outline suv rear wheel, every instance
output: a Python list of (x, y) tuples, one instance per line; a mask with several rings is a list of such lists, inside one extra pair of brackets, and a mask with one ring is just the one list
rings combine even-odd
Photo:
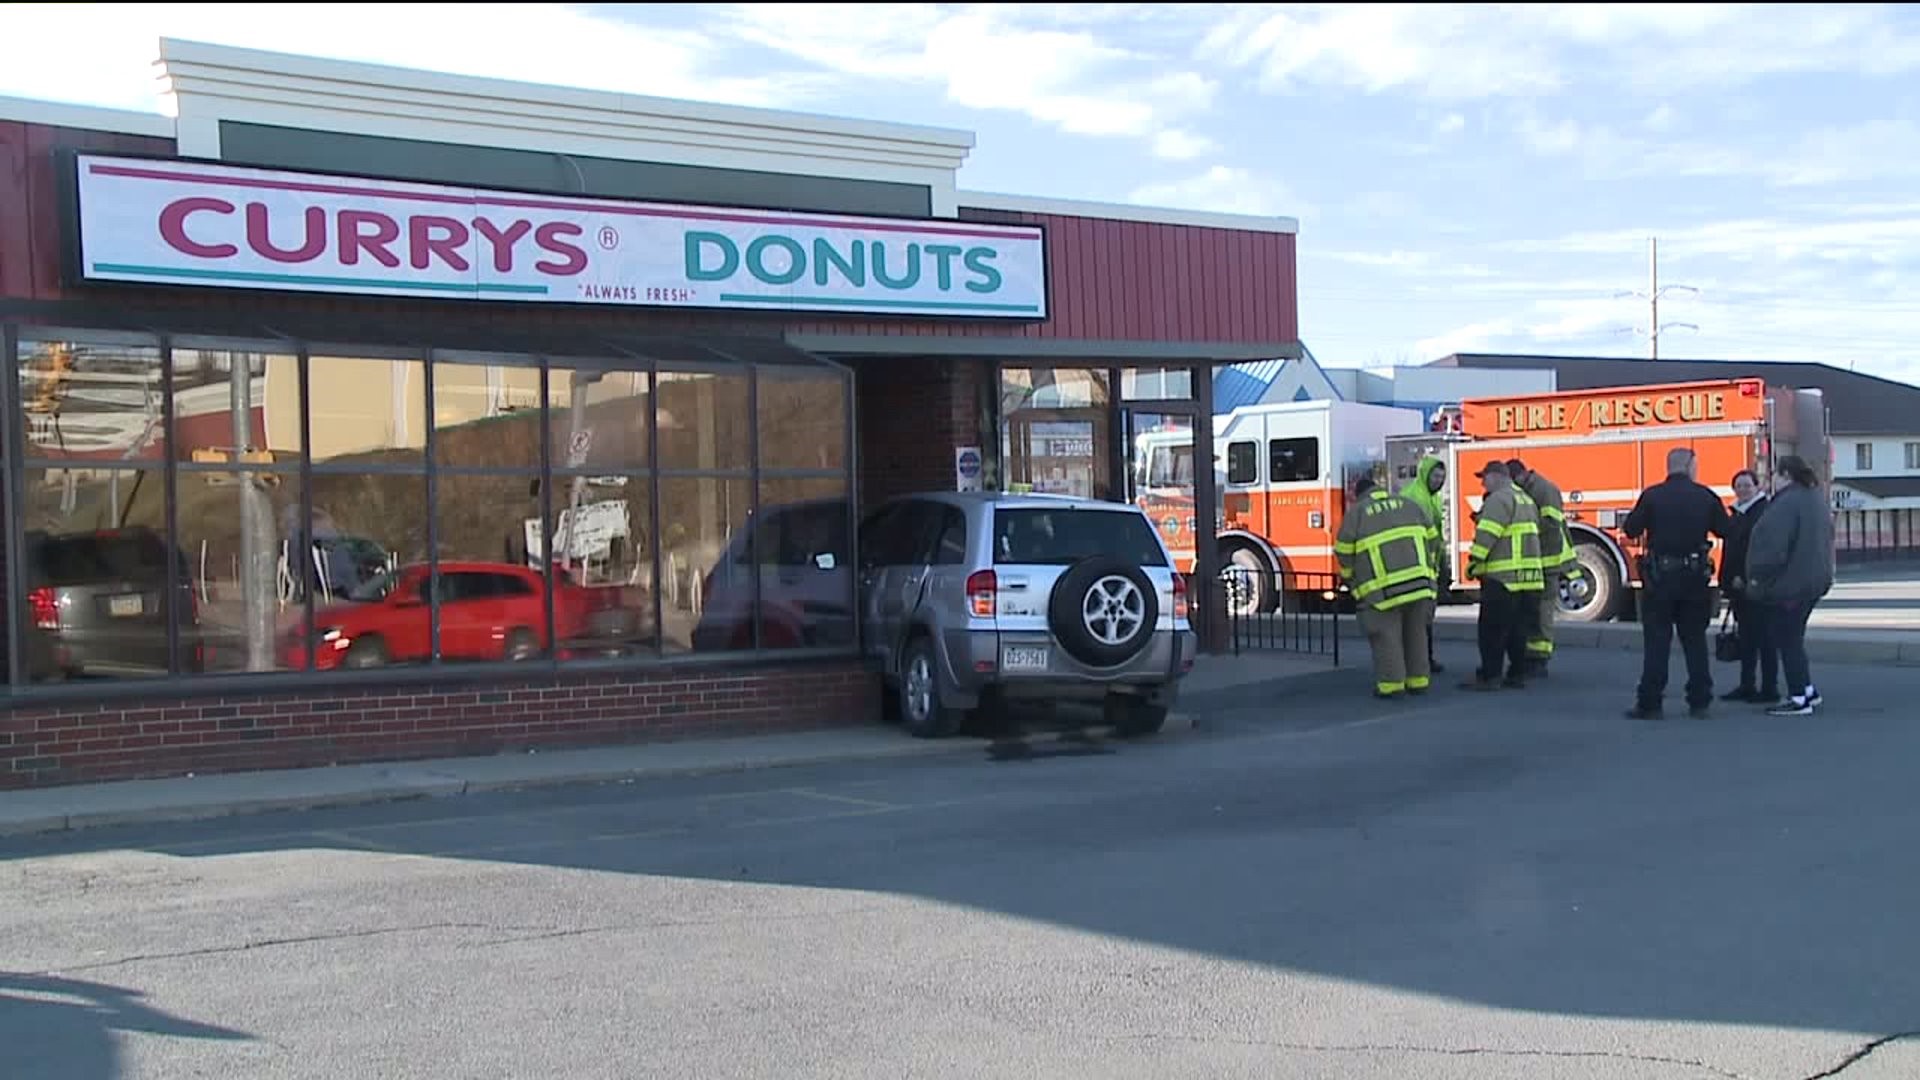
[(1068, 653), (1094, 667), (1116, 667), (1135, 657), (1150, 641), (1158, 619), (1157, 594), (1149, 578), (1136, 566), (1111, 557), (1093, 556), (1072, 565), (1057, 581), (1049, 599), (1048, 622), (1055, 637)]

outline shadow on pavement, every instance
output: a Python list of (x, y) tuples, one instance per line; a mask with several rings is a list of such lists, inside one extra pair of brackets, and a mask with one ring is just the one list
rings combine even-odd
[(249, 1040), (245, 1033), (175, 1017), (145, 1005), (137, 992), (106, 984), (57, 977), (0, 972), (0, 1074), (11, 1080), (118, 1080), (123, 1074), (118, 1036), (142, 1034), (209, 1040)]
[[(62, 849), (136, 848), (187, 857), (308, 848), (354, 850), (345, 835), (383, 852), (688, 879), (794, 885), (913, 897), (1267, 966), (1533, 1013), (1869, 1032), (1920, 1027), (1920, 966), (1909, 962), (1920, 889), (1913, 851), (1911, 675), (1856, 669), (1823, 672), (1835, 702), (1816, 724), (1724, 708), (1714, 720), (1633, 726), (1622, 719), (1633, 662), (1617, 653), (1565, 653), (1552, 680), (1526, 692), (1473, 695), (1452, 691), (1460, 665), (1429, 700), (1382, 707), (1366, 699), (1367, 673), (1357, 667), (1234, 694), (1281, 717), (1315, 708), (1328, 732), (1250, 725), (1230, 735), (1068, 749), (1052, 759), (993, 749), (1020, 769), (973, 760), (918, 761), (548, 792), (90, 834), (59, 841)], [(51, 1005), (18, 996), (31, 986), (9, 976), (7, 1007), (50, 1010), (43, 1021), (15, 1026), (86, 1025), (99, 1056), (70, 1077), (112, 1076), (108, 1031), (141, 1025), (215, 1039), (242, 1036), (150, 1014), (113, 989), (66, 984), (82, 1004)]]

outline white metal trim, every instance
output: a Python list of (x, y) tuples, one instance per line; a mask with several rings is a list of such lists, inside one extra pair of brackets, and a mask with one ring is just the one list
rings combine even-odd
[(972, 191), (959, 191), (960, 206), (972, 209), (1091, 218), (1293, 235), (1299, 232), (1298, 218), (1238, 214)]
[(166, 115), (8, 96), (0, 96), (0, 120), (75, 129), (118, 133), (159, 138), (173, 138), (175, 134), (175, 118)]

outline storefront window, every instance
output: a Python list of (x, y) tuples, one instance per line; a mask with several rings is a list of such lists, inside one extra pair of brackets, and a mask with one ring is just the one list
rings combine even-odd
[(1193, 369), (1182, 367), (1142, 367), (1123, 369), (1122, 374), (1122, 398), (1127, 401), (1191, 400), (1194, 396)]
[(208, 676), (518, 661), (630, 658), (772, 649), (851, 647), (856, 642), (849, 524), (849, 384), (839, 371), (757, 362), (699, 368), (648, 361), (573, 361), (445, 351), (413, 353), (279, 343), (29, 331), (15, 354), (21, 449), (13, 477), (26, 541), (17, 575), (26, 600), (14, 651), (30, 685), (91, 678)]
[(1098, 369), (1044, 368), (1007, 368), (1002, 371), (1000, 391), (1001, 438), (1006, 490), (1102, 499), (1117, 497), (1111, 474), (1112, 421), (1107, 370)]

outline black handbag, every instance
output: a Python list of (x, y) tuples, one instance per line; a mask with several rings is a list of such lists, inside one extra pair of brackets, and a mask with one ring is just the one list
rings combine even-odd
[(1723, 615), (1722, 621), (1714, 641), (1714, 650), (1716, 659), (1724, 663), (1738, 663), (1742, 658), (1742, 647), (1740, 629), (1733, 619), (1732, 609), (1730, 605)]

